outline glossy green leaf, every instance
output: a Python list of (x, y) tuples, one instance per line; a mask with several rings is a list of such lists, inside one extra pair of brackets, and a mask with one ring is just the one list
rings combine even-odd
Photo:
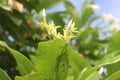
[(99, 64), (99, 66), (105, 66), (103, 65), (113, 64), (120, 61), (120, 50), (115, 50), (117, 51), (114, 51), (105, 55), (103, 59), (102, 58)]
[[(114, 51), (119, 50), (120, 50), (120, 31), (118, 32), (116, 32), (110, 39), (107, 50), (109, 54), (110, 53)], [(109, 76), (115, 72), (119, 70), (120, 70), (120, 66), (119, 68), (120, 64), (120, 60), (119, 62), (109, 65), (105, 66), (107, 67), (108, 75)]]
[(68, 59), (67, 46), (66, 42), (62, 40), (56, 39), (54, 40), (49, 41), (45, 42), (40, 42), (38, 46), (37, 59), (35, 65), (36, 63), (36, 68), (38, 72), (42, 74), (42, 75), (46, 77), (46, 80), (65, 80), (67, 75), (68, 69)]
[(119, 70), (120, 70), (119, 64), (120, 62), (120, 50), (115, 50), (117, 51), (114, 51), (105, 55), (105, 57), (101, 60), (100, 61), (100, 62), (98, 66), (106, 66), (107, 70), (107, 72), (108, 76), (109, 76)]
[(119, 80), (120, 78), (120, 71), (118, 71), (114, 73), (105, 80)]
[(1, 41), (0, 40), (0, 45), (7, 48), (11, 53), (14, 57), (17, 63), (17, 67), (21, 75), (24, 75), (29, 74), (33, 69), (34, 71), (34, 66), (27, 57), (26, 57), (21, 53), (9, 47), (5, 42)]
[(9, 76), (1, 69), (0, 70), (0, 80), (11, 80)]
[[(96, 72), (99, 67), (95, 67), (87, 66), (89, 67), (85, 67), (80, 73), (77, 79), (78, 80), (92, 80), (92, 78), (94, 78), (94, 75), (97, 75)], [(99, 80), (99, 76), (98, 78), (97, 76), (98, 79), (96, 79), (94, 80)]]

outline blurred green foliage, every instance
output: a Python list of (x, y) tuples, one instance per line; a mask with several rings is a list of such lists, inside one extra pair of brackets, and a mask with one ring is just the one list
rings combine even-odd
[[(53, 20), (54, 21), (56, 25), (58, 25), (63, 26), (58, 30), (62, 33), (64, 26), (72, 17), (75, 22), (75, 26), (80, 32), (76, 37), (76, 38), (69, 41), (69, 45), (70, 43), (74, 49), (85, 59), (89, 61), (89, 63), (93, 65), (94, 66), (96, 65), (98, 60), (102, 58), (103, 54), (100, 53), (105, 53), (104, 50), (106, 49), (106, 45), (110, 37), (106, 36), (105, 39), (100, 39), (100, 33), (101, 31), (103, 35), (106, 35), (106, 32), (102, 32), (100, 25), (98, 24), (93, 27), (92, 25), (95, 21), (100, 20), (102, 20), (102, 19), (101, 15), (96, 15), (96, 11), (92, 8), (87, 6), (90, 5), (96, 5), (95, 0), (87, 1), (89, 0), (84, 0), (83, 4), (80, 6), (82, 6), (81, 13), (78, 13), (76, 9), (72, 3), (67, 0), (21, 0), (16, 0), (24, 6), (23, 12), (20, 12), (13, 7), (8, 4), (8, 0), (0, 0), (0, 40), (6, 41), (8, 45), (17, 50), (21, 52), (26, 56), (29, 58), (30, 58), (29, 54), (35, 55), (38, 42), (42, 42), (48, 40), (48, 39), (45, 33), (41, 30), (40, 25), (36, 24), (41, 20), (41, 15), (40, 15), (43, 8), (44, 8), (47, 10), (48, 10), (56, 5), (57, 5), (60, 3), (64, 4), (64, 6), (66, 10), (65, 11), (53, 12), (47, 13), (47, 20), (49, 21)], [(13, 79), (15, 75), (20, 75), (19, 72), (15, 69), (16, 63), (16, 62), (11, 54), (8, 54), (8, 52), (5, 48), (1, 47), (0, 48), (0, 67), (6, 71)], [(80, 63), (80, 61), (75, 58), (72, 60), (75, 60), (76, 63)], [(75, 72), (82, 71), (76, 68)], [(80, 65), (75, 65), (73, 67), (77, 67)], [(73, 61), (71, 61), (71, 64), (74, 64)], [(102, 23), (103, 25), (104, 21), (103, 21), (100, 24)], [(36, 16), (36, 17), (33, 16), (37, 15)], [(110, 34), (112, 33), (110, 32), (109, 32)]]

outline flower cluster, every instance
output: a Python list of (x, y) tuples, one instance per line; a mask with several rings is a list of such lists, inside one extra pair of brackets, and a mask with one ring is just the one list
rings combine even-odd
[(74, 28), (75, 24), (75, 22), (73, 22), (72, 18), (69, 23), (67, 24), (69, 25), (66, 25), (64, 30), (63, 39), (67, 41), (74, 37), (75, 37), (74, 33), (78, 33), (77, 28)]
[(108, 14), (104, 13), (103, 12), (102, 17), (105, 21), (109, 21), (112, 25), (112, 23), (117, 23), (118, 21), (117, 17), (116, 19), (112, 14)]
[(69, 24), (65, 26), (63, 33), (63, 35), (59, 32), (57, 32), (57, 29), (61, 26), (55, 26), (54, 22), (52, 20), (52, 22), (48, 24), (46, 18), (46, 14), (44, 8), (43, 11), (43, 15), (42, 13), (43, 19), (40, 23), (40, 25), (43, 31), (44, 30), (47, 34), (48, 38), (51, 39), (58, 38), (63, 39), (67, 42), (74, 37), (76, 36), (74, 34), (78, 33), (77, 29), (73, 27), (75, 26), (75, 22), (73, 22), (72, 18), (69, 23), (67, 23)]
[(111, 32), (119, 30), (118, 19), (114, 17), (110, 14), (103, 13), (102, 16), (102, 17), (104, 21), (108, 21), (110, 23), (109, 27), (110, 25), (110, 30)]

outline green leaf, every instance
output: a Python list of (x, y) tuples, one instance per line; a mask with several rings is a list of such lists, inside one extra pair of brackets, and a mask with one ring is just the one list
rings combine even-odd
[(93, 73), (86, 79), (84, 80), (100, 80), (101, 78), (101, 76), (97, 71)]
[[(84, 69), (83, 70), (80, 74), (77, 80), (98, 80), (101, 78), (99, 74), (96, 73), (97, 69), (98, 69), (103, 66), (113, 64), (119, 61), (120, 61), (120, 50), (116, 50), (118, 51), (115, 51), (105, 55), (105, 57), (98, 63), (100, 64), (95, 67), (88, 67)], [(94, 77), (95, 75), (99, 77)], [(95, 78), (96, 78), (97, 79), (95, 79)]]
[(84, 58), (81, 58), (79, 54), (77, 54), (69, 45), (68, 49), (69, 57), (69, 61), (70, 65), (73, 69), (75, 72), (76, 77), (86, 66), (90, 66), (90, 65), (87, 61), (86, 62)]
[(64, 1), (64, 4), (66, 9), (69, 15), (70, 13), (71, 17), (72, 18), (73, 18), (76, 24), (75, 25), (76, 27), (80, 27), (80, 19), (76, 10), (72, 3), (71, 3), (68, 1)]
[[(108, 52), (109, 53), (110, 53), (116, 50), (120, 50), (120, 31), (118, 32), (116, 32), (110, 39), (107, 50)], [(120, 60), (119, 62), (109, 65), (105, 66), (107, 67), (107, 71), (108, 75), (109, 76), (115, 72), (120, 70), (120, 66), (119, 68), (120, 64)]]
[(39, 73), (46, 77), (47, 80), (65, 80), (67, 75), (68, 69), (68, 57), (67, 48), (66, 44), (67, 45), (65, 41), (57, 39), (56, 39), (54, 40), (53, 40), (45, 42), (40, 42), (38, 46), (38, 50), (37, 54), (36, 58), (37, 57), (36, 61), (35, 65), (36, 63), (36, 68)]
[(120, 78), (120, 71), (118, 71), (114, 73), (105, 80), (117, 80), (118, 79), (119, 80)]
[(17, 67), (21, 75), (24, 75), (29, 74), (33, 69), (34, 71), (34, 66), (33, 65), (27, 57), (26, 57), (21, 53), (9, 47), (5, 42), (1, 41), (0, 40), (0, 45), (7, 48), (11, 53), (14, 57), (17, 63)]
[[(93, 67), (89, 66), (85, 68), (80, 72), (80, 73), (77, 79), (78, 80), (98, 80), (96, 79), (90, 79), (93, 78), (94, 75), (97, 75), (96, 72), (99, 67), (97, 66), (98, 67)], [(99, 80), (99, 77), (97, 77), (98, 79)]]
[(120, 61), (120, 50), (115, 50), (117, 51), (114, 51), (105, 55), (103, 59), (99, 62), (99, 66), (105, 66), (103, 65), (113, 64)]
[(0, 0), (0, 7), (8, 11), (12, 11), (12, 7), (9, 5), (8, 4), (8, 0)]
[(47, 79), (39, 74), (39, 73), (34, 72), (32, 73), (31, 73), (27, 75), (20, 77), (21, 76), (17, 76), (16, 75), (15, 80), (47, 80)]
[(65, 80), (75, 80), (73, 78), (75, 77), (73, 76), (67, 76), (67, 79)]
[(114, 51), (105, 55), (105, 56), (100, 62), (98, 66), (106, 66), (107, 70), (107, 72), (108, 76), (109, 76), (115, 72), (119, 70), (120, 70), (119, 63), (120, 65), (120, 50), (115, 50), (117, 51)]
[(113, 51), (116, 50), (120, 50), (120, 31), (116, 33), (110, 38), (110, 39), (107, 50), (108, 52), (108, 53)]
[(94, 32), (94, 29), (90, 28), (92, 27), (87, 27), (83, 32), (82, 30), (79, 36), (79, 39), (84, 39), (88, 37), (88, 36)]
[(89, 1), (85, 0), (82, 7), (82, 13), (81, 17), (82, 15), (81, 19), (82, 23), (81, 21), (82, 25), (83, 26), (84, 26), (90, 18), (91, 16), (94, 12), (91, 8), (88, 7), (89, 4), (94, 4), (95, 4), (95, 0), (91, 0), (91, 2), (90, 3), (87, 2)]
[(14, 23), (18, 26), (20, 26), (20, 25), (22, 22), (22, 20), (15, 17), (11, 15), (9, 15), (10, 18), (13, 22)]
[(11, 80), (9, 76), (0, 68), (0, 80)]
[(8, 5), (6, 5), (0, 4), (0, 7), (8, 11), (12, 11), (12, 7)]
[(66, 15), (66, 12), (53, 12), (55, 13), (51, 13), (47, 15), (47, 19), (51, 19), (49, 20), (53, 19), (56, 24), (56, 25), (60, 25), (61, 27), (65, 25), (65, 23), (63, 19)]

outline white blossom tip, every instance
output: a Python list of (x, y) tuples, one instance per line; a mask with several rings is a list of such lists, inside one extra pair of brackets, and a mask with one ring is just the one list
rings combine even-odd
[(45, 17), (46, 15), (45, 9), (43, 9), (42, 16)]
[(73, 21), (73, 19), (71, 19), (68, 24), (68, 26), (71, 26)]

